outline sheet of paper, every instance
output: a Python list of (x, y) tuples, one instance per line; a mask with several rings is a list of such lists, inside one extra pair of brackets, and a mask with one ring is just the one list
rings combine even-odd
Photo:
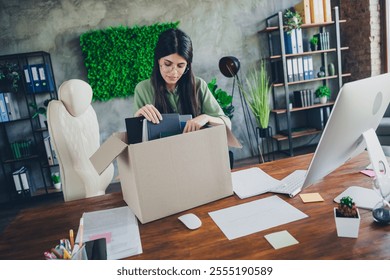
[(211, 217), (229, 240), (230, 240), (244, 236), (267, 229), (308, 217), (307, 215), (275, 195), (265, 198), (215, 211), (208, 213)]
[(283, 183), (269, 175), (259, 168), (255, 167), (234, 172), (232, 172), (232, 177), (233, 191), (242, 199), (261, 194), (268, 192), (272, 188), (282, 185)]
[(319, 193), (307, 193), (305, 194), (300, 194), (300, 196), (303, 202), (306, 203), (314, 202), (318, 202), (325, 201)]
[[(104, 237), (106, 238), (107, 250), (107, 259), (114, 260), (123, 258), (142, 253), (142, 246), (139, 231), (137, 219), (128, 206), (104, 210), (90, 212), (86, 212), (83, 214), (84, 226), (83, 240), (84, 242)], [(79, 239), (79, 231), (76, 238), (77, 243)]]
[(368, 176), (373, 178), (374, 177), (376, 176), (375, 171), (374, 171), (371, 169), (367, 169), (360, 171), (360, 172)]
[(284, 231), (277, 232), (269, 234), (264, 236), (267, 240), (274, 248), (274, 249), (278, 249), (297, 244), (299, 243), (288, 231), (284, 230)]

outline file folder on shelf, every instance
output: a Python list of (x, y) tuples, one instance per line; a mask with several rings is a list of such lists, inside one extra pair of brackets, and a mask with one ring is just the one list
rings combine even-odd
[(31, 65), (30, 67), (31, 71), (31, 75), (33, 84), (34, 93), (37, 93), (42, 91), (42, 87), (40, 81), (38, 70), (38, 67), (35, 65)]
[(0, 120), (1, 122), (5, 122), (9, 121), (8, 114), (5, 101), (4, 94), (2, 93), (0, 93)]
[(51, 66), (43, 64), (39, 64), (37, 65), (36, 65), (38, 69), (39, 78), (41, 86), (41, 92), (46, 92), (53, 91), (54, 89), (54, 84), (50, 67)]
[(4, 98), (8, 115), (9, 121), (20, 119), (20, 113), (18, 104), (16, 99), (13, 93), (7, 92), (8, 93), (4, 93)]
[(24, 72), (26, 87), (28, 93), (33, 93), (35, 92), (34, 87), (34, 85), (32, 77), (31, 69), (29, 65), (25, 65), (27, 66), (24, 66)]

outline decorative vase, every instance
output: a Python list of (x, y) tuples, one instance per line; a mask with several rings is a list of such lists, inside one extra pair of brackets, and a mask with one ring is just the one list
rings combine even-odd
[(337, 216), (336, 212), (337, 208), (336, 206), (334, 209), (334, 215), (337, 233), (338, 236), (341, 237), (357, 238), (358, 236), (360, 224), (361, 217), (358, 209), (357, 210), (358, 217), (357, 218), (351, 217), (337, 217)]
[(310, 47), (311, 51), (317, 51), (318, 47), (317, 44), (310, 43)]
[(328, 75), (330, 76), (334, 76), (335, 74), (335, 67), (333, 63), (329, 63), (328, 66)]
[(327, 97), (326, 96), (322, 96), (321, 98), (320, 96), (320, 103), (323, 104), (327, 103)]

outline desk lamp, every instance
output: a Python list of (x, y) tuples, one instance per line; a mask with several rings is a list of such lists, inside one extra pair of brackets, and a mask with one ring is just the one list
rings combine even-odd
[[(255, 135), (255, 130), (254, 126), (250, 117), (250, 111), (241, 91), (241, 85), (240, 80), (238, 76), (238, 73), (240, 69), (240, 61), (235, 57), (231, 56), (227, 56), (221, 58), (219, 62), (219, 67), (220, 71), (225, 77), (229, 78), (233, 78), (232, 98), (234, 94), (235, 83), (237, 79), (239, 93), (240, 97), (241, 105), (243, 109), (245, 123), (248, 136), (249, 144), (250, 142), (252, 157), (254, 153), (252, 142), (252, 137), (251, 137), (249, 124), (250, 124)], [(257, 143), (257, 137), (256, 140)], [(257, 145), (258, 147), (258, 142)]]

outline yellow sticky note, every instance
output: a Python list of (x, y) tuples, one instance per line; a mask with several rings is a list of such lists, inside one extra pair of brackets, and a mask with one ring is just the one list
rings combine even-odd
[(283, 231), (277, 232), (269, 234), (264, 236), (269, 243), (275, 248), (273, 249), (278, 249), (300, 243), (287, 231), (285, 230)]
[(300, 194), (300, 196), (303, 202), (306, 203), (313, 202), (317, 202), (324, 201), (324, 200), (319, 193), (308, 193), (304, 194)]

